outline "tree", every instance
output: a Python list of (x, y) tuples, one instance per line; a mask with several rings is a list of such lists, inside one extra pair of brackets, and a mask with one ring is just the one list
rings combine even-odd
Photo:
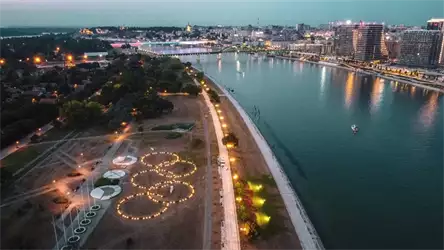
[(192, 96), (197, 96), (202, 90), (202, 88), (201, 87), (194, 84), (188, 84), (183, 88), (183, 92), (187, 93)]
[(84, 101), (82, 102), (74, 100), (66, 103), (62, 106), (62, 115), (66, 118), (68, 125), (76, 127), (84, 128), (97, 122), (102, 114), (102, 107), (99, 103), (95, 102), (88, 102)]
[(224, 136), (222, 139), (223, 144), (227, 146), (232, 145), (232, 147), (236, 147), (238, 146), (238, 142), (239, 142), (237, 137), (236, 137), (234, 133), (230, 132), (230, 133), (227, 134), (229, 135)]
[(208, 93), (210, 96), (211, 101), (216, 103), (220, 103), (220, 98), (216, 91), (215, 91), (211, 89), (207, 91), (209, 92)]
[(191, 62), (187, 61), (185, 64), (186, 67), (190, 68), (192, 66)]
[(203, 80), (204, 76), (204, 73), (202, 72), (197, 72), (196, 75), (196, 79), (199, 81)]

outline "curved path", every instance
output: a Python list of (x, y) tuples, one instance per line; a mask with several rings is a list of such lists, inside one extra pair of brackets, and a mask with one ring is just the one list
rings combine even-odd
[(289, 214), (291, 221), (300, 240), (302, 249), (324, 249), (321, 241), (316, 231), (291, 185), (287, 177), (268, 144), (254, 123), (237, 101), (232, 97), (230, 93), (226, 90), (213, 79), (206, 75), (221, 90), (236, 109), (244, 121), (260, 150), (275, 181), (284, 202), (286, 209)]
[[(222, 198), (223, 204), (224, 218), (224, 222), (222, 230), (222, 249), (233, 250), (237, 250), (241, 249), (240, 244), (239, 229), (237, 220), (237, 216), (233, 184), (232, 180), (232, 176), (229, 159), (228, 152), (226, 148), (222, 142), (223, 134), (222, 127), (219, 120), (218, 115), (207, 93), (204, 90), (202, 93), (206, 103), (210, 111), (214, 126), (216, 134), (218, 144), (219, 152), (220, 157), (225, 160), (226, 168), (221, 168), (222, 187), (223, 187), (222, 191), (223, 193)], [(196, 80), (195, 79), (195, 83), (198, 84)]]

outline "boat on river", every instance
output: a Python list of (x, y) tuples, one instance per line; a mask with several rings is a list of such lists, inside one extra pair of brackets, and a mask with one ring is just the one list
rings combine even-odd
[(351, 128), (354, 134), (356, 134), (359, 130), (358, 126), (354, 124), (350, 126), (352, 127)]

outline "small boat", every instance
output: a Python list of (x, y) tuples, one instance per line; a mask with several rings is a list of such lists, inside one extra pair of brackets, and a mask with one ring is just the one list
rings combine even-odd
[(358, 126), (354, 124), (351, 126), (351, 128), (353, 132), (353, 133), (357, 133), (359, 130)]

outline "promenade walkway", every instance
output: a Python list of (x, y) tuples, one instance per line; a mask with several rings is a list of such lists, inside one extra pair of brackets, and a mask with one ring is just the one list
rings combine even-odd
[(226, 168), (221, 168), (220, 172), (222, 180), (222, 201), (224, 214), (224, 218), (222, 228), (222, 250), (240, 250), (240, 246), (239, 229), (238, 225), (234, 191), (231, 170), (229, 160), (228, 151), (221, 141), (224, 135), (222, 129), (216, 110), (211, 102), (207, 93), (203, 91), (203, 96), (208, 107), (213, 121), (217, 139), (220, 157), (225, 161)]
[(292, 186), (270, 147), (251, 119), (236, 100), (230, 95), (230, 93), (221, 86), (213, 79), (211, 77), (207, 76), (210, 79), (220, 88), (236, 109), (246, 124), (261, 152), (274, 179), (277, 185), (279, 192), (283, 199), (286, 209), (289, 214), (292, 223), (299, 238), (302, 248), (311, 250), (318, 249), (324, 249), (321, 241), (316, 231), (304, 209)]

